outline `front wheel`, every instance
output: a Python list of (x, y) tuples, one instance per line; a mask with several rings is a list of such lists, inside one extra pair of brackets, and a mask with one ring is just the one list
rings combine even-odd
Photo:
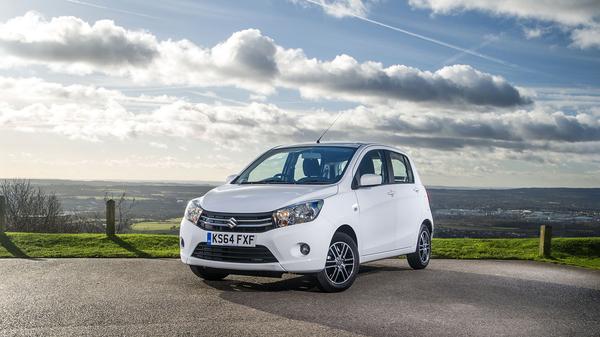
[(419, 232), (419, 236), (417, 244), (417, 251), (413, 253), (407, 255), (407, 260), (410, 266), (414, 269), (422, 269), (426, 268), (429, 262), (431, 254), (431, 234), (427, 226), (422, 225)]
[(217, 281), (221, 280), (229, 275), (228, 273), (222, 270), (213, 268), (204, 267), (202, 266), (190, 265), (190, 268), (195, 275), (205, 280), (213, 281)]
[(328, 251), (324, 269), (320, 272), (316, 274), (318, 285), (321, 290), (327, 292), (339, 292), (347, 289), (352, 285), (356, 278), (359, 267), (359, 256), (356, 242), (348, 235), (341, 232), (336, 232), (333, 237)]

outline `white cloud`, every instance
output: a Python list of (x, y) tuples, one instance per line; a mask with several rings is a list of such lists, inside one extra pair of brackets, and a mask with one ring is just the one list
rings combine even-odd
[(112, 68), (126, 65), (137, 66), (144, 66), (149, 64), (158, 53), (156, 46), (157, 42), (153, 35), (139, 31), (131, 31), (115, 25), (113, 21), (107, 20), (101, 20), (91, 25), (77, 17), (57, 17), (47, 21), (35, 12), (29, 12), (23, 16), (11, 19), (0, 25), (0, 48), (14, 56), (28, 59), (69, 63), (73, 62), (77, 66), (91, 65)]
[[(27, 128), (31, 131), (56, 133), (72, 138), (98, 141), (111, 138), (124, 139), (134, 137), (149, 136), (153, 138), (151, 146), (165, 148), (157, 139), (163, 137), (197, 138), (219, 146), (238, 148), (252, 144), (289, 142), (314, 140), (338, 111), (310, 110), (306, 111), (286, 110), (271, 104), (253, 102), (242, 105), (205, 104), (189, 102), (179, 98), (159, 96), (127, 96), (117, 91), (89, 86), (66, 86), (37, 79), (0, 77), (0, 82), (14, 98), (0, 102), (0, 128), (17, 129)], [(459, 110), (451, 106), (432, 108), (413, 103), (398, 103), (393, 105), (361, 106), (348, 110), (332, 131), (330, 138), (343, 138), (350, 134), (355, 139), (373, 140), (396, 144), (408, 144), (415, 147), (453, 150), (466, 147), (479, 148), (503, 148), (519, 151), (527, 149), (539, 149), (562, 152), (583, 152), (596, 151), (588, 143), (600, 143), (600, 120), (594, 109), (572, 115), (546, 107), (497, 113)], [(128, 103), (141, 101), (152, 103), (134, 111), (127, 108)], [(563, 148), (561, 143), (583, 143), (581, 147)]]
[[(241, 145), (237, 142), (248, 135), (248, 130), (259, 137), (244, 139), (245, 143), (268, 139), (274, 137), (294, 136), (297, 129), (294, 125), (296, 116), (291, 115), (272, 105), (263, 103), (251, 103), (244, 106), (217, 104), (213, 105), (187, 102), (181, 99), (164, 96), (127, 96), (118, 91), (91, 86), (75, 85), (67, 86), (34, 78), (20, 78), (0, 77), (0, 88), (4, 94), (0, 105), (0, 128), (57, 133), (71, 138), (95, 141), (111, 138), (122, 139), (146, 135), (161, 136), (189, 137), (207, 140), (213, 143)], [(136, 105), (135, 111), (127, 108), (131, 105)], [(161, 146), (159, 143), (149, 145)]]
[(571, 37), (573, 41), (572, 45), (579, 48), (583, 49), (595, 47), (596, 48), (600, 48), (600, 24), (592, 26), (573, 30)]
[(546, 31), (543, 29), (539, 27), (532, 28), (524, 27), (523, 30), (524, 35), (526, 38), (527, 39), (533, 39), (541, 37)]
[[(103, 165), (142, 168), (155, 164), (157, 168), (186, 170), (207, 169), (234, 171), (245, 164), (236, 161), (264, 148), (265, 144), (276, 144), (314, 141), (339, 111), (313, 110), (286, 110), (275, 105), (256, 102), (234, 105), (193, 103), (180, 98), (160, 96), (128, 96), (118, 91), (83, 85), (63, 85), (32, 78), (14, 78), (0, 77), (0, 90), (8, 93), (0, 104), (0, 131), (29, 132), (38, 137), (47, 137), (51, 134), (97, 142), (133, 139), (147, 140), (149, 146), (165, 149), (166, 142), (199, 141), (218, 152), (229, 153), (228, 157), (211, 162), (175, 158), (167, 156), (137, 163), (136, 155), (115, 159)], [(474, 185), (479, 178), (483, 184), (490, 177), (524, 175), (525, 184), (532, 169), (546, 170), (548, 165), (577, 164), (594, 171), (600, 166), (600, 110), (586, 106), (582, 112), (566, 113), (548, 106), (537, 105), (530, 110), (522, 109), (500, 112), (484, 112), (458, 109), (451, 106), (428, 107), (412, 102), (402, 102), (389, 105), (359, 106), (348, 110), (324, 139), (377, 141), (396, 146), (412, 152), (422, 168), (422, 173), (446, 183), (460, 177)], [(507, 162), (515, 162), (519, 170), (507, 171)], [(594, 179), (580, 171), (579, 181)], [(179, 151), (193, 151), (179, 145), (173, 156)], [(24, 159), (20, 161), (31, 166), (31, 160)], [(129, 110), (128, 105), (143, 103)], [(233, 159), (231, 151), (240, 151)], [(40, 164), (51, 165), (49, 161)]]
[(149, 146), (159, 149), (168, 149), (168, 145), (167, 145), (163, 143), (151, 141), (151, 142), (148, 143)]
[(76, 84), (70, 85), (64, 85), (57, 83), (44, 81), (43, 79), (33, 77), (25, 78), (13, 78), (0, 76), (0, 90), (2, 94), (1, 102), (12, 106), (21, 107), (29, 105), (32, 101), (38, 104), (51, 105), (80, 104), (85, 104), (92, 107), (97, 106), (104, 106), (117, 103), (129, 106), (150, 106), (168, 103), (175, 101), (176, 97), (163, 95), (149, 96), (145, 95), (135, 96), (126, 96), (120, 91), (94, 87), (94, 86)]
[(453, 1), (443, 0), (409, 0), (409, 4), (414, 7), (430, 9), (437, 14), (448, 14), (457, 11), (475, 10), (484, 11), (492, 14), (499, 15), (513, 16), (528, 19), (535, 19), (547, 21), (551, 21), (567, 25), (592, 24), (600, 15), (600, 7), (596, 0), (578, 0), (574, 1), (556, 0), (507, 0), (503, 1), (489, 0), (457, 0)]
[[(509, 0), (505, 1), (487, 0), (458, 0), (454, 1), (442, 0), (409, 0), (409, 4), (414, 8), (429, 9), (435, 14), (451, 14), (456, 12), (472, 10), (486, 12), (493, 15), (514, 17), (522, 19), (531, 19), (546, 22), (552, 22), (572, 31), (573, 45), (582, 48), (599, 47), (598, 38), (598, 26), (600, 22), (600, 6), (597, 0), (579, 0), (575, 1), (561, 0)], [(535, 29), (524, 32), (528, 38), (538, 37), (544, 32)]]
[(280, 50), (279, 65), (282, 70), (280, 80), (283, 85), (298, 88), (305, 98), (323, 98), (365, 102), (385, 100), (468, 104), (475, 105), (488, 105), (500, 107), (527, 104), (531, 101), (522, 95), (516, 88), (500, 77), (481, 72), (467, 65), (456, 65), (444, 67), (433, 73), (402, 65), (384, 67), (381, 63), (369, 62), (360, 63), (350, 56), (341, 54), (331, 61), (323, 61), (308, 58), (299, 50)]
[(292, 0), (292, 2), (304, 4), (309, 3), (315, 4), (319, 6), (323, 9), (326, 14), (339, 18), (350, 16), (366, 16), (368, 12), (368, 8), (373, 1), (363, 0)]
[(534, 147), (537, 142), (572, 142), (600, 141), (600, 120), (590, 113), (580, 112), (572, 116), (561, 111), (555, 111), (544, 108), (537, 108), (532, 110), (518, 110), (513, 112), (500, 114), (491, 113), (481, 114), (470, 114), (466, 113), (458, 115), (449, 111), (445, 113), (438, 111), (428, 113), (424, 112), (418, 112), (413, 115), (400, 111), (395, 114), (375, 114), (379, 119), (374, 129), (387, 129), (396, 134), (425, 136), (430, 135), (439, 137), (439, 147), (456, 148), (470, 145), (479, 146), (490, 146), (512, 148), (527, 148)]
[(53, 70), (97, 72), (126, 77), (141, 85), (155, 83), (171, 85), (216, 86), (235, 86), (263, 95), (271, 93), (280, 87), (299, 90), (303, 96), (311, 98), (340, 99), (353, 102), (412, 101), (425, 103), (507, 107), (531, 103), (530, 99), (522, 95), (519, 90), (501, 77), (481, 72), (469, 66), (457, 65), (442, 68), (434, 72), (423, 71), (402, 65), (385, 66), (377, 62), (369, 61), (361, 63), (347, 55), (340, 55), (331, 60), (321, 60), (307, 57), (301, 49), (286, 49), (254, 29), (243, 30), (233, 34), (226, 40), (211, 48), (203, 48), (187, 40), (169, 40), (159, 41), (150, 33), (129, 31), (109, 21), (99, 21), (92, 25), (74, 17), (61, 17), (46, 21), (37, 14), (29, 13), (24, 16), (13, 19), (0, 26), (0, 47), (8, 56), (26, 62), (48, 65)]

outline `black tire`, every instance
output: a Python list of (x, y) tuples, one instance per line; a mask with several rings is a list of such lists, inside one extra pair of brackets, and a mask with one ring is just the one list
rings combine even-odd
[(200, 266), (190, 265), (190, 268), (195, 275), (205, 280), (213, 281), (217, 281), (221, 280), (230, 274), (220, 269), (211, 268)]
[(356, 242), (347, 234), (340, 232), (336, 232), (333, 237), (327, 255), (325, 269), (316, 274), (317, 284), (320, 289), (325, 292), (339, 292), (348, 289), (354, 282), (358, 273), (359, 265), (359, 256)]
[(426, 225), (422, 225), (420, 229), (419, 234), (417, 240), (417, 248), (415, 252), (407, 255), (407, 260), (411, 268), (416, 269), (422, 269), (426, 268), (429, 263), (431, 255), (431, 233)]

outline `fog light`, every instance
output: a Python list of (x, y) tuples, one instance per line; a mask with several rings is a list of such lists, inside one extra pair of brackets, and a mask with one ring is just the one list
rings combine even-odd
[(308, 255), (310, 252), (310, 246), (308, 244), (302, 243), (300, 246), (300, 252), (304, 255)]
[(180, 238), (180, 244), (183, 249), (185, 245), (183, 238)]

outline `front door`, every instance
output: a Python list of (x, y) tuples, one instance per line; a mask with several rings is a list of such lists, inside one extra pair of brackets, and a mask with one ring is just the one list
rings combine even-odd
[(396, 238), (397, 237), (396, 228), (397, 217), (395, 197), (390, 191), (387, 164), (385, 154), (383, 150), (371, 150), (365, 154), (359, 165), (355, 178), (359, 184), (361, 175), (366, 174), (376, 174), (382, 176), (382, 183), (379, 185), (366, 187), (358, 186), (355, 190), (357, 200), (359, 208), (359, 219), (360, 241), (359, 247), (361, 255), (368, 255), (390, 251), (399, 248)]

